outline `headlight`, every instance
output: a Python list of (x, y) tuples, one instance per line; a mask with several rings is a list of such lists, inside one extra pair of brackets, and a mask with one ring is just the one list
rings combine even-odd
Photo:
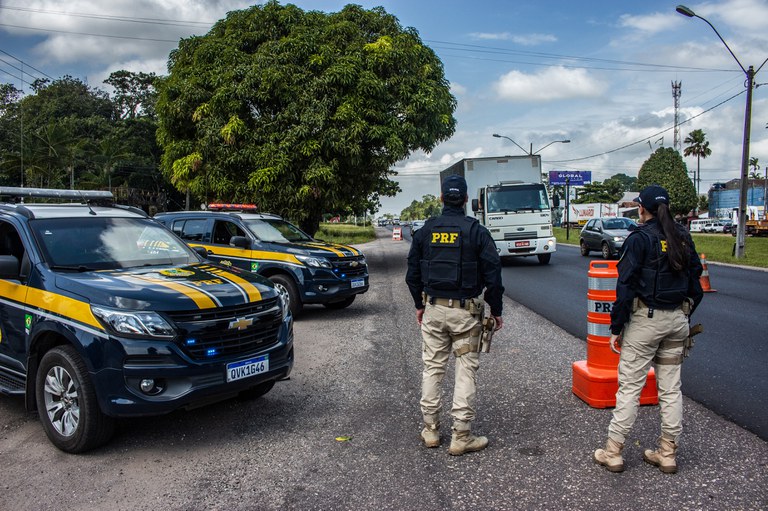
[(289, 302), (290, 298), (286, 289), (282, 286), (275, 287), (276, 293), (277, 291), (279, 305), (281, 309), (282, 315), (282, 320), (285, 320), (288, 315), (290, 311), (289, 306)]
[(154, 312), (132, 311), (125, 311), (98, 306), (91, 306), (92, 312), (104, 325), (109, 330), (121, 335), (145, 337), (167, 338), (173, 337), (175, 333), (171, 325), (158, 314)]
[(364, 255), (361, 254), (361, 258), (358, 261), (359, 264), (362, 265), (367, 265), (367, 261)]
[(323, 268), (332, 268), (332, 264), (326, 259), (322, 257), (308, 256), (296, 255), (296, 258), (307, 266)]
[(613, 239), (613, 241), (620, 242), (618, 241), (622, 241), (626, 238), (622, 236), (614, 236)]

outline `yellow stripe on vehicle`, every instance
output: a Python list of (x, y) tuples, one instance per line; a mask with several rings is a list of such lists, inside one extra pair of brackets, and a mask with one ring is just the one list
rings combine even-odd
[(156, 278), (145, 275), (135, 275), (133, 278), (154, 284), (157, 284), (176, 291), (184, 295), (194, 301), (198, 308), (203, 309), (214, 308), (218, 306), (210, 296), (198, 289), (191, 287), (180, 282), (175, 282), (168, 280)]
[(356, 249), (350, 246), (342, 245), (337, 245), (343, 249), (350, 251), (354, 257), (355, 256), (360, 255), (360, 252)]
[(209, 266), (203, 266), (201, 269), (227, 280), (232, 284), (240, 287), (247, 295), (250, 302), (255, 302), (263, 300), (261, 294), (257, 287), (252, 283), (233, 273), (217, 268)]
[(325, 250), (333, 253), (340, 257), (345, 257), (345, 254), (341, 251), (329, 246), (316, 243), (306, 243), (305, 245), (314, 249)]
[(95, 328), (103, 331), (101, 324), (94, 316), (88, 303), (67, 296), (14, 283), (4, 280), (0, 280), (0, 295), (6, 298), (26, 305), (31, 308), (41, 309)]
[(202, 247), (211, 252), (212, 255), (221, 256), (255, 259), (261, 261), (278, 261), (291, 263), (300, 265), (302, 264), (294, 255), (286, 253), (265, 251), (249, 250), (227, 247), (198, 244), (193, 244), (188, 244), (193, 247), (197, 246)]

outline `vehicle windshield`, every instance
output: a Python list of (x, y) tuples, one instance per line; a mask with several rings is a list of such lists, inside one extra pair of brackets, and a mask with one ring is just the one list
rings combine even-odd
[(313, 238), (308, 235), (292, 224), (284, 220), (277, 218), (264, 218), (262, 219), (245, 219), (246, 224), (252, 232), (259, 240), (267, 242), (296, 242), (313, 241)]
[(141, 218), (124, 218), (96, 217), (94, 218), (69, 218), (41, 219), (30, 221), (32, 233), (41, 249), (45, 261), (54, 269), (81, 271), (88, 270), (103, 270), (149, 266), (189, 264), (200, 261), (192, 250), (161, 225), (149, 219)]
[(604, 228), (608, 230), (627, 230), (636, 223), (628, 218), (611, 218), (603, 221)]
[(547, 194), (543, 185), (523, 185), (521, 186), (504, 186), (488, 187), (487, 196), (488, 213), (528, 211), (550, 210)]

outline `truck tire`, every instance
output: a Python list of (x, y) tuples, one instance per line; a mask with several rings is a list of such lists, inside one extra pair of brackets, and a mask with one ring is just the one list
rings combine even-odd
[(114, 433), (114, 419), (105, 415), (100, 408), (85, 364), (73, 347), (65, 345), (53, 348), (43, 356), (36, 376), (36, 398), (38, 413), (48, 438), (57, 448), (70, 453), (81, 453), (97, 447), (107, 442)]
[(296, 284), (293, 282), (292, 278), (281, 274), (277, 274), (269, 277), (269, 279), (274, 285), (276, 288), (288, 295), (289, 308), (291, 313), (294, 318), (299, 315), (303, 307)]
[(548, 265), (551, 259), (551, 253), (546, 253), (548, 254), (541, 254), (537, 255), (538, 261), (540, 265)]

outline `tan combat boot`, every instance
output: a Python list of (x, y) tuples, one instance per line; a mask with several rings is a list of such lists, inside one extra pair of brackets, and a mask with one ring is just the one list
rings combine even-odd
[(459, 456), (469, 452), (480, 451), (488, 446), (488, 439), (484, 436), (477, 437), (472, 435), (469, 427), (463, 424), (457, 427), (455, 424), (452, 430), (452, 438), (449, 450), (449, 454), (455, 456)]
[(673, 442), (661, 436), (658, 440), (658, 449), (654, 450), (646, 449), (643, 454), (643, 459), (648, 463), (656, 466), (664, 473), (677, 473), (677, 467), (675, 457), (675, 452), (678, 446)]
[(603, 466), (608, 470), (612, 472), (622, 472), (624, 469), (624, 464), (621, 452), (623, 449), (624, 445), (610, 438), (608, 438), (604, 449), (597, 449), (594, 453), (593, 458), (595, 462)]
[(440, 426), (439, 423), (425, 423), (420, 435), (421, 439), (427, 448), (432, 448), (439, 447), (441, 443), (440, 434), (439, 430)]

